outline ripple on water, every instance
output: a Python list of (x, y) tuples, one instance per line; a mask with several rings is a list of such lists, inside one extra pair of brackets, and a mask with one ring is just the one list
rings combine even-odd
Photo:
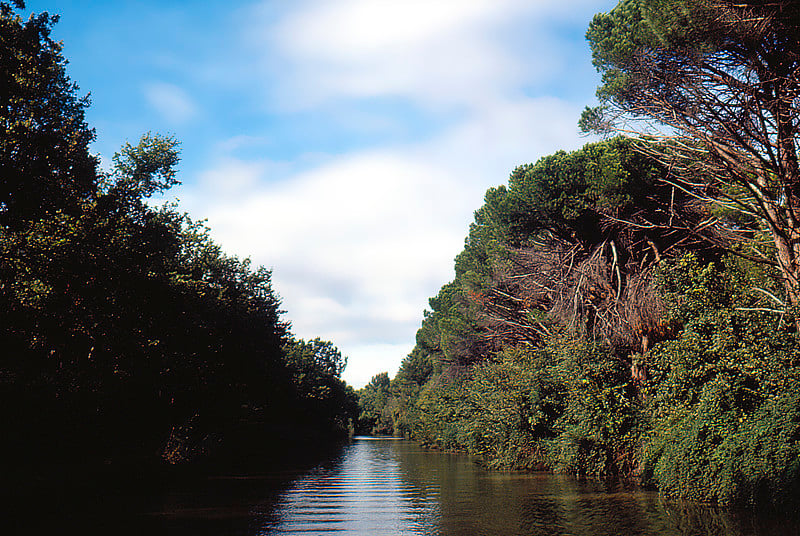
[(383, 443), (361, 439), (347, 448), (337, 462), (320, 468), (294, 482), (290, 488), (283, 492), (273, 511), (272, 519), (261, 527), (261, 534), (386, 534), (425, 534), (437, 512), (436, 494), (423, 487), (413, 485), (404, 480), (397, 454), (389, 442)]

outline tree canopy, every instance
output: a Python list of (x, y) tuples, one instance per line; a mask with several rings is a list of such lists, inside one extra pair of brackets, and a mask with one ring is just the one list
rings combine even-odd
[(4, 459), (3, 476), (10, 488), (37, 481), (39, 472), (57, 480), (59, 473), (106, 470), (163, 470), (167, 464), (204, 466), (248, 462), (307, 444), (317, 445), (347, 436), (358, 413), (352, 389), (339, 379), (347, 360), (332, 343), (316, 339), (308, 343), (294, 339), (274, 291), (271, 271), (225, 253), (210, 238), (208, 229), (171, 205), (155, 206), (148, 198), (178, 184), (179, 143), (175, 138), (147, 133), (136, 143), (126, 143), (113, 157), (111, 171), (101, 171), (88, 146), (95, 136), (83, 117), (88, 103), (68, 76), (60, 45), (49, 36), (57, 16), (35, 15), (24, 22), (9, 3), (0, 2), (0, 165), (0, 400), (4, 438), (0, 451)]
[[(797, 149), (800, 108), (800, 5), (793, 1), (673, 0), (623, 0), (610, 12), (596, 15), (587, 32), (594, 64), (602, 74), (602, 86), (597, 90), (602, 106), (585, 112), (581, 122), (583, 128), (633, 130), (653, 136), (639, 145), (669, 165), (673, 182), (708, 203), (755, 217), (772, 238), (775, 254), (766, 260), (779, 266), (790, 305), (800, 305), (800, 172)], [(751, 239), (758, 233), (733, 225), (728, 227)]]
[(92, 197), (98, 162), (87, 150), (95, 135), (85, 122), (84, 111), (89, 103), (88, 97), (77, 97), (77, 85), (70, 81), (65, 72), (66, 61), (61, 54), (61, 45), (50, 38), (51, 27), (59, 18), (46, 14), (35, 15), (24, 23), (8, 4), (2, 3), (0, 7), (0, 110), (0, 128), (4, 129), (0, 142), (0, 176), (3, 182), (0, 192), (0, 223), (5, 227), (19, 227), (46, 214), (59, 210), (75, 213), (83, 202)]

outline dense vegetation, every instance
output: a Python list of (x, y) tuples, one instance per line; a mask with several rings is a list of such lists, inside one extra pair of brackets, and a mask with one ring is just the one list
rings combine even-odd
[(43, 13), (23, 22), (12, 6), (0, 2), (0, 241), (0, 398), (3, 435), (0, 451), (4, 483), (35, 482), (35, 476), (99, 469), (144, 471), (169, 465), (246, 463), (301, 444), (317, 444), (347, 435), (357, 408), (354, 391), (339, 378), (346, 361), (330, 342), (296, 340), (282, 314), (269, 271), (223, 253), (209, 238), (207, 229), (169, 205), (156, 207), (147, 199), (177, 184), (178, 142), (168, 137), (147, 134), (135, 145), (126, 144), (114, 157), (112, 170), (105, 172), (88, 149), (95, 136), (83, 117), (88, 101), (77, 97), (77, 87), (68, 79), (59, 46), (49, 35), (56, 18)]
[(430, 300), (413, 348), (394, 378), (380, 373), (356, 395), (340, 378), (346, 360), (330, 342), (296, 340), (282, 314), (269, 271), (223, 253), (204, 227), (170, 205), (155, 207), (149, 198), (176, 185), (180, 146), (172, 138), (149, 134), (121, 148), (108, 172), (88, 150), (95, 134), (83, 118), (87, 104), (66, 74), (60, 46), (49, 37), (56, 18), (42, 14), (23, 22), (11, 5), (0, 1), (0, 341), (0, 402), (3, 408), (2, 479), (9, 486), (56, 470), (66, 474), (252, 463), (301, 444), (319, 444), (347, 435), (357, 414), (361, 432), (406, 435), (434, 447), (480, 454), (490, 467), (557, 470), (583, 476), (633, 478), (673, 496), (730, 504), (796, 505), (800, 493), (800, 167), (797, 156), (800, 49), (797, 8), (793, 3), (715, 0), (623, 0), (611, 13), (598, 15), (587, 32), (596, 66), (603, 74), (599, 108), (586, 110), (580, 124), (587, 129), (614, 131), (624, 121), (642, 120), (667, 128), (590, 144), (575, 152), (559, 152), (513, 170), (507, 185), (488, 190), (455, 263), (455, 278)]
[(507, 185), (488, 190), (455, 264), (455, 278), (430, 300), (414, 348), (392, 380), (381, 374), (359, 392), (362, 430), (409, 436), (434, 447), (480, 454), (491, 468), (548, 469), (577, 475), (633, 479), (655, 487), (667, 495), (724, 504), (796, 506), (800, 493), (800, 350), (798, 339), (797, 280), (797, 112), (800, 78), (797, 6), (791, 2), (733, 2), (722, 0), (624, 0), (610, 13), (596, 16), (587, 35), (604, 82), (598, 93), (603, 106), (585, 111), (580, 125), (602, 131), (666, 125), (664, 133), (612, 138), (571, 153), (560, 152), (514, 170)]
[(782, 287), (777, 269), (736, 254), (744, 246), (737, 242), (724, 249), (724, 228), (704, 227), (708, 209), (669, 187), (659, 187), (659, 165), (648, 166), (625, 139), (616, 138), (570, 154), (560, 153), (515, 171), (508, 186), (490, 190), (456, 262), (456, 278), (431, 299), (414, 348), (392, 380), (382, 373), (360, 391), (361, 430), (410, 436), (434, 447), (481, 454), (491, 468), (549, 469), (587, 476), (636, 478), (672, 495), (728, 503), (783, 502), (797, 497), (800, 480), (800, 353), (794, 321), (777, 303)]

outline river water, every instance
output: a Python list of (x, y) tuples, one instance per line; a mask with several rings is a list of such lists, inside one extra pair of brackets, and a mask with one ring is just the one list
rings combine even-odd
[(469, 456), (426, 451), (412, 442), (387, 439), (357, 438), (323, 463), (307, 471), (286, 470), (260, 475), (218, 477), (164, 492), (133, 510), (78, 519), (65, 519), (62, 529), (90, 534), (199, 535), (411, 535), (415, 534), (462, 535), (632, 536), (637, 535), (773, 535), (800, 534), (800, 525), (785, 518), (662, 501), (654, 492), (618, 488), (547, 473), (523, 474), (485, 471)]

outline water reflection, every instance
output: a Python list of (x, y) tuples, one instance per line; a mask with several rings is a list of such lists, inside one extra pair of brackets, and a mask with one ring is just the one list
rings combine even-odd
[(736, 511), (695, 504), (664, 501), (655, 493), (639, 489), (627, 489), (596, 482), (581, 482), (568, 476), (545, 473), (530, 474), (487, 472), (477, 467), (473, 460), (465, 456), (422, 452), (412, 443), (394, 445), (400, 456), (403, 477), (414, 486), (439, 487), (439, 524), (431, 533), (446, 535), (471, 534), (520, 534), (558, 536), (608, 535), (759, 536), (800, 535), (800, 525), (795, 517), (773, 515), (758, 515), (749, 511)]
[(396, 448), (396, 441), (361, 439), (346, 447), (341, 456), (296, 480), (280, 497), (276, 504), (266, 504), (256, 512), (270, 519), (260, 527), (259, 534), (384, 534), (389, 535), (412, 534), (430, 534), (431, 527), (435, 526), (438, 513), (437, 493), (403, 478), (401, 457), (402, 449)]
[(566, 476), (547, 474), (514, 474), (483, 471), (471, 457), (424, 451), (411, 442), (360, 439), (344, 449), (339, 457), (294, 481), (274, 502), (264, 503), (253, 513), (263, 518), (257, 534), (428, 534), (451, 535), (502, 534), (565, 536), (640, 535), (767, 536), (800, 533), (800, 526), (788, 520), (769, 516), (760, 518), (748, 512), (739, 513), (697, 505), (666, 504), (653, 493), (641, 490), (616, 489), (599, 483), (580, 482)]
[[(86, 516), (58, 519), (59, 532), (80, 530), (81, 534), (145, 534), (149, 536), (218, 535), (262, 536), (276, 534), (399, 535), (432, 534), (441, 536), (495, 534), (564, 536), (643, 535), (716, 536), (774, 536), (800, 533), (800, 524), (784, 517), (731, 511), (697, 505), (663, 502), (656, 494), (640, 490), (626, 490), (545, 473), (515, 474), (483, 471), (471, 457), (427, 451), (407, 441), (357, 439), (322, 464), (305, 472), (284, 471), (261, 475), (233, 476), (204, 480), (158, 495), (120, 500), (105, 498)], [(35, 526), (46, 514), (35, 519), (26, 515), (23, 530), (11, 530), (11, 534), (52, 534)]]

